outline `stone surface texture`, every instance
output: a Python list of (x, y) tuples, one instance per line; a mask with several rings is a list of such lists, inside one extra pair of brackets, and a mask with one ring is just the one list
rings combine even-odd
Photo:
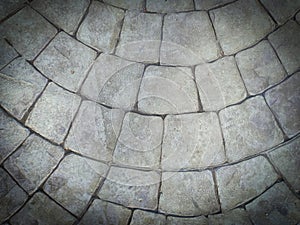
[(14, 49), (14, 48), (7, 43), (4, 39), (0, 39), (0, 69), (10, 62), (11, 61), (18, 56), (18, 54)]
[(193, 2), (193, 0), (187, 0), (183, 1), (179, 0), (170, 0), (166, 1), (154, 0), (149, 0), (151, 1), (146, 1), (146, 10), (150, 12), (168, 13), (172, 12), (176, 12), (189, 11), (194, 9)]
[(139, 10), (143, 9), (144, 4), (144, 0), (105, 0), (103, 1), (117, 7), (126, 9)]
[(194, 0), (195, 4), (195, 8), (198, 10), (207, 10), (224, 5), (235, 1), (233, 0)]
[(209, 225), (208, 222), (207, 218), (203, 216), (198, 217), (186, 218), (180, 217), (176, 217), (168, 216), (167, 219), (167, 225), (183, 225), (181, 224), (190, 225)]
[(213, 215), (208, 216), (209, 224), (218, 225), (252, 225), (248, 213), (243, 209), (238, 208), (231, 211), (227, 212), (223, 214)]
[(139, 210), (135, 210), (133, 214), (133, 216), (130, 225), (150, 224), (163, 225), (167, 224), (166, 223), (166, 218), (164, 215), (152, 213), (153, 212), (148, 212)]
[(3, 3), (0, 8), (0, 20), (4, 19), (5, 17), (22, 7), (26, 1), (24, 0), (2, 0)]

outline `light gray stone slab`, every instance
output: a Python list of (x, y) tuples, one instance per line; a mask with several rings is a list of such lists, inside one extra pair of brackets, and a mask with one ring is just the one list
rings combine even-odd
[(36, 0), (31, 3), (32, 7), (38, 11), (52, 22), (62, 29), (68, 33), (73, 34), (76, 30), (89, 4), (89, 0), (66, 0), (62, 1), (58, 0)]
[(55, 27), (54, 27), (49, 23), (40, 15), (32, 9), (28, 7), (25, 7), (0, 25), (0, 31), (1, 37), (5, 37), (14, 47), (22, 56), (31, 61), (46, 45), (55, 35), (57, 31)]
[(118, 40), (121, 27), (121, 23), (124, 17), (124, 11), (122, 10), (94, 0), (89, 8), (89, 12), (84, 20), (80, 26), (77, 34), (77, 38), (83, 42), (103, 52), (112, 53)]
[(264, 100), (260, 95), (249, 99), (239, 105), (234, 106), (224, 109), (219, 114), (225, 142), (225, 149), (227, 158), (231, 162), (256, 154), (277, 145), (283, 141), (283, 135), (275, 120), (273, 115)]
[(13, 224), (30, 224), (51, 225), (55, 225), (60, 224), (69, 225), (73, 224), (77, 219), (74, 217), (44, 194), (38, 192), (34, 195), (18, 213), (12, 217), (11, 222)]
[(201, 11), (196, 12), (181, 13), (171, 14), (167, 14), (164, 19), (163, 33), (163, 37), (160, 54), (160, 60), (161, 64), (190, 66), (198, 64), (216, 59), (220, 56), (220, 51), (214, 33), (213, 28), (208, 16), (207, 12)]
[(18, 56), (18, 54), (14, 49), (14, 48), (7, 43), (4, 39), (0, 38), (0, 69), (6, 65), (11, 61)]
[(102, 163), (85, 158), (75, 155), (71, 154), (71, 155), (66, 156), (59, 166), (50, 177), (45, 184), (44, 187), (45, 192), (49, 194), (53, 198), (63, 206), (71, 212), (76, 215), (80, 215), (84, 209), (87, 205), (90, 199), (96, 190), (100, 182), (106, 174), (108, 166)]
[(195, 2), (195, 8), (198, 10), (208, 10), (212, 8), (219, 7), (225, 4), (227, 4), (234, 1), (235, 0), (194, 0)]
[(288, 73), (288, 74), (292, 74), (300, 68), (300, 44), (299, 40), (300, 32), (300, 25), (298, 24), (294, 21), (290, 21), (285, 24), (285, 25), (281, 27), (269, 36), (268, 38), (275, 49), (280, 59)]
[(210, 15), (211, 17), (216, 31), (217, 37), (225, 54), (227, 55), (235, 53), (250, 46), (254, 44), (263, 38), (275, 28), (275, 24), (260, 4), (255, 0), (240, 0), (226, 6), (210, 11)]
[(140, 13), (136, 11), (127, 11), (125, 17), (122, 29), (119, 43), (116, 50), (116, 55), (120, 56), (120, 57), (135, 61), (149, 63), (155, 63), (159, 61), (159, 51), (161, 40), (161, 36), (162, 16), (158, 14)]
[(3, 0), (1, 1), (0, 12), (0, 20), (4, 19), (5, 17), (24, 6), (25, 0)]
[(80, 102), (80, 97), (65, 90), (51, 82), (48, 85), (42, 95), (37, 102), (28, 117), (25, 124), (43, 136), (59, 144), (63, 142), (64, 138), (67, 133), (72, 120), (79, 106)]
[(22, 58), (17, 58), (8, 65), (3, 69), (1, 70), (0, 77), (0, 92), (4, 94), (0, 98), (0, 104), (15, 117), (20, 120), (22, 119), (28, 110), (41, 93), (47, 83), (47, 79), (38, 72), (28, 63)]
[(236, 55), (236, 61), (248, 91), (252, 95), (257, 94), (265, 90), (271, 86), (276, 84), (280, 82), (285, 76), (285, 71), (271, 46), (268, 41), (264, 40), (257, 45), (251, 48), (241, 52)]
[(133, 212), (133, 216), (130, 225), (150, 224), (161, 225), (165, 225), (166, 223), (166, 218), (164, 215), (150, 212), (138, 210), (136, 210)]
[(231, 211), (227, 212), (223, 214), (210, 215), (208, 216), (209, 224), (216, 225), (252, 225), (252, 224), (247, 213), (244, 209), (238, 208)]
[(161, 148), (163, 129), (163, 122), (162, 118), (158, 117), (150, 116), (145, 116), (130, 112), (125, 115), (120, 135), (114, 153), (113, 159), (115, 163), (127, 165), (135, 167), (139, 167), (158, 168), (160, 164)]
[(94, 224), (92, 225), (103, 224), (123, 225), (127, 225), (129, 221), (129, 219), (131, 215), (131, 210), (128, 209), (119, 205), (114, 204), (102, 201), (103, 200), (95, 199), (90, 207), (83, 217), (79, 224), (82, 225), (89, 225)]
[(109, 161), (112, 159), (112, 154), (115, 148), (116, 143), (121, 127), (124, 115), (124, 111), (117, 109), (109, 109), (90, 101), (83, 101), (81, 105), (77, 115), (73, 123), (68, 136), (65, 143), (66, 148), (79, 153), (98, 160)]
[(105, 0), (103, 1), (117, 7), (127, 9), (135, 9), (139, 10), (143, 9), (144, 5), (144, 0)]
[(167, 116), (165, 120), (164, 136), (162, 148), (162, 169), (167, 170), (193, 169), (197, 169), (205, 167), (214, 166), (224, 163), (226, 161), (221, 131), (218, 118), (216, 113), (199, 113), (195, 114), (187, 114), (183, 115)]
[(157, 208), (158, 198), (158, 191), (160, 179), (160, 175), (154, 171), (142, 171), (125, 168), (111, 167), (110, 171), (98, 195), (102, 199), (124, 205), (128, 207), (146, 209), (151, 209), (153, 210)]
[(188, 225), (208, 225), (208, 220), (207, 218), (203, 216), (190, 218), (179, 217), (175, 217), (169, 216), (167, 218), (167, 225), (183, 225), (181, 224)]
[(219, 206), (214, 187), (214, 183), (212, 175), (210, 171), (204, 171), (202, 172), (162, 172), (162, 178), (161, 193), (159, 205), (159, 210), (165, 213), (178, 215), (183, 216), (194, 216), (210, 214), (214, 213), (219, 211)]
[(138, 97), (138, 110), (146, 113), (155, 114), (175, 114), (187, 112), (195, 112), (199, 110), (199, 106), (196, 85), (193, 78), (192, 72), (190, 68), (180, 67), (150, 66), (146, 68), (142, 81)]
[(274, 113), (282, 127), (287, 136), (292, 137), (300, 131), (300, 122), (299, 118), (300, 112), (300, 71), (279, 85), (273, 88), (266, 92), (265, 96), (268, 104)]
[(150, 12), (168, 13), (173, 12), (178, 12), (189, 11), (194, 9), (193, 0), (184, 0), (186, 1), (178, 0), (170, 0), (166, 1), (154, 0), (150, 0), (146, 1), (146, 10)]
[(293, 194), (283, 182), (275, 185), (252, 202), (246, 205), (246, 209), (249, 213), (251, 218), (255, 224), (260, 225), (271, 224), (275, 225), (279, 225), (283, 224), (290, 225), (297, 224), (300, 220), (300, 213), (299, 215), (300, 207), (300, 200), (295, 196)]
[(226, 106), (236, 103), (244, 99), (247, 93), (235, 62), (234, 57), (230, 56), (231, 57), (225, 57), (219, 60), (212, 63), (206, 64), (202, 64), (196, 67), (195, 72), (196, 81), (202, 105), (204, 111), (215, 111), (225, 107)]
[(236, 207), (252, 199), (260, 194), (273, 184), (277, 180), (278, 176), (269, 162), (263, 156), (259, 156), (233, 165), (227, 166), (221, 168), (216, 171), (216, 177), (221, 206), (222, 210), (226, 211)]
[(53, 145), (50, 143), (34, 134), (29, 137), (26, 140), (18, 150), (5, 161), (4, 166), (9, 172), (23, 188), (30, 194), (32, 194), (54, 169), (57, 165), (64, 154), (64, 151), (61, 147)]
[(115, 56), (110, 55), (102, 54), (97, 59), (88, 75), (88, 76), (81, 89), (81, 94), (85, 96), (90, 99), (109, 106), (114, 107), (132, 110), (136, 102), (137, 95), (139, 88), (144, 68), (145, 67), (141, 64), (128, 61)]

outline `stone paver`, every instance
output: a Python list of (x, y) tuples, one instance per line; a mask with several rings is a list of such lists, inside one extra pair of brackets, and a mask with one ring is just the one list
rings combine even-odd
[[(215, 35), (207, 13), (208, 12), (193, 12), (174, 14), (167, 14), (164, 19), (163, 33), (163, 37), (160, 54), (160, 60), (161, 64), (190, 66), (198, 64), (216, 59), (220, 54)], [(185, 0), (180, 2), (186, 2)]]
[(68, 33), (73, 34), (76, 30), (89, 4), (89, 0), (66, 0), (62, 1), (58, 0), (34, 0), (31, 4), (33, 8), (41, 13), (52, 22), (62, 29)]
[(18, 119), (21, 120), (25, 114), (40, 94), (46, 85), (47, 79), (38, 72), (28, 63), (22, 58), (17, 58), (1, 70), (0, 77), (0, 92), (5, 94), (0, 96), (0, 102), (1, 106), (11, 113), (14, 116)]
[(144, 67), (142, 64), (132, 62), (122, 59), (118, 57), (104, 54), (101, 54), (97, 59), (88, 75), (86, 81), (85, 81), (81, 90), (81, 94), (92, 100), (96, 101), (109, 106), (120, 108), (129, 109), (133, 109), (134, 105), (135, 105)]
[(186, 1), (176, 0), (161, 1), (159, 0), (148, 0), (150, 1), (146, 1), (146, 7), (147, 11), (152, 12), (166, 13), (175, 12), (189, 11), (194, 9), (193, 0), (184, 0)]
[(130, 225), (136, 225), (145, 224), (165, 225), (166, 223), (166, 219), (164, 215), (139, 210), (135, 210), (133, 214), (133, 216)]
[(241, 162), (237, 164), (220, 168), (216, 172), (216, 177), (221, 206), (224, 211), (228, 210), (233, 208), (246, 202), (259, 195), (269, 187), (277, 180), (278, 176), (269, 162), (263, 156), (259, 156), (249, 160)]
[(44, 187), (45, 192), (49, 194), (53, 198), (63, 206), (71, 212), (76, 215), (80, 215), (86, 206), (99, 185), (100, 182), (106, 174), (108, 168), (105, 164), (98, 162), (72, 154), (65, 157), (58, 167), (50, 177), (45, 184)]
[(188, 225), (208, 225), (208, 221), (206, 217), (203, 216), (190, 218), (176, 217), (168, 216), (167, 219), (167, 225), (183, 225), (181, 224)]
[(225, 4), (227, 4), (232, 2), (235, 0), (194, 0), (195, 4), (195, 8), (198, 10), (208, 10), (212, 8), (219, 7)]
[(273, 88), (266, 92), (265, 96), (268, 104), (274, 113), (282, 127), (287, 136), (292, 137), (300, 131), (300, 122), (299, 118), (300, 112), (300, 71), (279, 85)]
[(62, 143), (64, 138), (67, 133), (72, 120), (76, 111), (79, 106), (80, 102), (80, 97), (69, 92), (63, 89), (51, 82), (46, 89), (35, 105), (28, 118), (26, 122), (26, 125), (47, 138), (59, 144)]
[(270, 148), (282, 142), (283, 140), (283, 135), (276, 122), (275, 119), (270, 110), (261, 96), (256, 96), (258, 97), (251, 98), (242, 103), (242, 104), (230, 107), (223, 110), (219, 114), (225, 142), (225, 149), (228, 160), (231, 162), (253, 155)]
[(24, 58), (31, 60), (41, 51), (56, 33), (56, 28), (49, 23), (40, 15), (32, 9), (27, 6), (20, 11), (0, 25), (0, 31), (1, 37), (5, 37)]
[(238, 102), (242, 100), (246, 97), (246, 90), (244, 86), (243, 82), (235, 62), (234, 57), (230, 56), (231, 57), (226, 57), (212, 63), (207, 64), (203, 64), (196, 67), (195, 72), (196, 81), (202, 105), (204, 111), (215, 111), (220, 109), (224, 107)]
[(252, 95), (257, 94), (263, 91), (271, 86), (276, 84), (280, 82), (285, 76), (285, 71), (271, 46), (268, 41), (264, 40), (257, 45), (251, 48), (241, 52), (236, 55), (236, 61), (248, 91)]
[(64, 155), (64, 151), (61, 147), (53, 145), (34, 134), (29, 137), (26, 140), (18, 150), (11, 156), (5, 161), (4, 166), (9, 172), (24, 189), (30, 194), (32, 194), (53, 170)]
[(252, 224), (247, 213), (244, 209), (243, 209), (238, 208), (231, 211), (227, 212), (223, 214), (214, 215), (210, 215), (208, 216), (209, 224), (216, 225), (252, 225)]
[(127, 9), (139, 9), (139, 10), (143, 9), (144, 4), (144, 0), (102, 0), (105, 2), (117, 7)]
[(120, 135), (114, 153), (113, 159), (115, 163), (138, 167), (158, 168), (161, 154), (161, 147), (163, 128), (163, 120), (159, 117), (149, 116), (145, 116), (134, 113), (127, 113), (124, 119)]
[(121, 23), (124, 17), (124, 11), (122, 10), (94, 0), (89, 8), (89, 12), (87, 16), (79, 28), (77, 35), (77, 38), (83, 42), (97, 49), (102, 52), (112, 53), (113, 52), (118, 39), (121, 27)]
[(151, 209), (153, 210), (157, 208), (159, 181), (160, 183), (160, 176), (157, 172), (153, 171), (142, 171), (125, 168), (112, 167), (98, 195), (102, 199), (124, 205), (128, 207), (146, 209)]
[(48, 197), (44, 194), (40, 193), (37, 193), (26, 203), (25, 207), (20, 210), (16, 215), (12, 217), (11, 222), (13, 224), (32, 224), (51, 225), (62, 224), (66, 225), (70, 225), (75, 222), (76, 218), (71, 215)]
[(131, 214), (130, 210), (124, 207), (110, 203), (97, 199), (95, 199), (90, 207), (84, 216), (79, 224), (82, 225), (89, 225), (94, 224), (92, 225), (101, 224), (124, 225), (127, 225)]
[(13, 47), (8, 44), (5, 40), (0, 38), (0, 69), (10, 62), (11, 61), (18, 56), (18, 54), (14, 49)]
[(214, 183), (212, 175), (210, 171), (205, 171), (201, 172), (179, 172), (175, 173), (171, 172), (163, 172), (162, 177), (161, 193), (159, 205), (159, 210), (166, 213), (184, 216), (194, 216), (214, 213), (219, 211), (219, 207), (216, 195), (214, 188)]
[(190, 114), (174, 116), (166, 116), (165, 121), (164, 136), (162, 148), (162, 169), (167, 170), (178, 170), (184, 168), (191, 169), (195, 169), (203, 167), (214, 166), (221, 164), (225, 162), (225, 155), (221, 131), (218, 118), (216, 113), (199, 113), (197, 114)]
[(68, 136), (65, 143), (66, 148), (71, 150), (96, 159), (106, 161), (110, 161), (112, 158), (112, 153), (115, 147), (117, 139), (118, 134), (119, 134), (124, 115), (124, 113), (122, 110), (114, 109), (109, 109), (90, 101), (83, 101), (81, 105), (77, 115), (73, 123)]
[[(135, 11), (127, 11), (125, 17), (123, 27), (121, 32), (120, 41), (117, 47), (116, 51), (116, 55), (131, 60), (141, 62), (155, 63), (159, 61), (159, 51), (161, 40), (161, 36), (162, 16), (158, 14), (139, 13)], [(127, 53), (130, 52), (130, 54)]]
[(216, 31), (217, 37), (220, 42), (221, 46), (223, 50), (226, 55), (235, 53), (254, 44), (258, 41), (263, 38), (274, 29), (275, 25), (271, 18), (269, 17), (267, 13), (259, 3), (255, 0), (240, 0), (226, 6), (210, 11), (210, 14)]
[(187, 112), (195, 112), (199, 110), (199, 106), (196, 85), (193, 78), (192, 72), (190, 68), (181, 67), (173, 68), (175, 67), (154, 66), (150, 66), (146, 68), (142, 81), (138, 98), (138, 107), (139, 111), (152, 114), (175, 114)]
[(300, 12), (298, 12), (296, 16), (296, 20), (300, 25)]
[(65, 33), (61, 31), (38, 57), (35, 61), (34, 64), (42, 73), (50, 79), (69, 90), (75, 92), (78, 90), (85, 77), (90, 66), (94, 60), (96, 56), (96, 52), (87, 47), (74, 39)]
[(26, 1), (27, 0), (3, 0), (1, 1), (0, 14), (0, 20), (4, 19), (5, 17), (22, 7)]
[(290, 225), (297, 224), (300, 220), (300, 213), (299, 215), (300, 207), (300, 200), (296, 198), (284, 183), (278, 183), (252, 202), (246, 205), (246, 209), (249, 213), (252, 219), (255, 224), (260, 225), (270, 224), (279, 225), (283, 224)]
[(298, 24), (294, 21), (290, 21), (285, 24), (285, 25), (281, 27), (269, 36), (268, 38), (275, 49), (280, 59), (288, 73), (288, 74), (292, 74), (300, 68), (300, 44), (299, 40), (300, 32), (300, 25)]

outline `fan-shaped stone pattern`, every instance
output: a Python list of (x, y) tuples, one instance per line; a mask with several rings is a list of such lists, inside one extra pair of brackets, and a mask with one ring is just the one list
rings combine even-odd
[(2, 68), (15, 58), (19, 55), (18, 54), (14, 49), (14, 48), (7, 43), (4, 39), (0, 38), (0, 69)]
[(226, 6), (210, 11), (210, 15), (211, 17), (216, 31), (217, 37), (225, 54), (227, 55), (235, 53), (250, 46), (254, 44), (264, 37), (274, 29), (275, 25), (271, 18), (269, 17), (267, 13), (259, 3), (255, 0), (240, 0)]
[(103, 1), (114, 6), (121, 8), (127, 9), (131, 9), (142, 10), (144, 5), (144, 0), (105, 0)]
[(158, 168), (161, 154), (161, 147), (163, 128), (163, 120), (159, 117), (149, 116), (145, 116), (134, 113), (127, 113), (124, 119), (121, 132), (116, 146), (113, 159), (115, 163), (127, 165), (135, 167), (139, 167)]
[(193, 77), (192, 72), (190, 68), (180, 67), (176, 67), (150, 66), (146, 68), (143, 79), (141, 84), (140, 91), (138, 97), (138, 107), (139, 111), (152, 114), (176, 114), (188, 112), (195, 112), (199, 110), (199, 106), (196, 86)]
[(135, 210), (133, 214), (133, 216), (130, 225), (150, 224), (163, 225), (167, 224), (166, 223), (166, 217), (163, 215), (155, 213), (138, 210)]
[(4, 19), (5, 17), (22, 7), (26, 1), (24, 0), (4, 0), (1, 2), (0, 15), (0, 20)]
[(196, 11), (197, 10), (208, 10), (216, 7), (220, 7), (220, 6), (236, 1), (234, 0), (194, 0), (195, 4)]
[(1, 106), (11, 113), (14, 117), (20, 120), (24, 117), (25, 114), (37, 98), (41, 93), (46, 85), (47, 80), (28, 63), (22, 58), (17, 58), (3, 69), (1, 70), (0, 77), (0, 93), (3, 93), (0, 98), (0, 102)]
[(253, 95), (257, 94), (278, 83), (285, 77), (285, 71), (279, 60), (276, 55), (276, 54), (271, 46), (268, 41), (264, 40), (257, 45), (251, 48), (238, 53), (236, 56), (236, 61), (247, 89), (250, 94)]
[(55, 27), (54, 27), (49, 23), (40, 15), (32, 9), (28, 7), (25, 7), (0, 25), (0, 31), (1, 37), (5, 37), (24, 58), (31, 60), (35, 58), (35, 57), (46, 45), (55, 35), (57, 31)]
[(130, 110), (134, 108), (144, 68), (145, 67), (141, 64), (128, 61), (115, 56), (103, 54), (98, 57), (89, 73), (87, 78), (83, 85), (80, 93), (90, 99), (109, 106)]
[(196, 81), (202, 105), (205, 111), (216, 111), (229, 105), (234, 104), (244, 99), (247, 93), (235, 62), (234, 57), (230, 56), (231, 57), (225, 57), (219, 60), (212, 63), (206, 64), (202, 64), (196, 67), (195, 72)]
[(41, 96), (35, 105), (28, 118), (25, 124), (38, 133), (47, 138), (59, 144), (62, 143), (67, 133), (72, 120), (79, 106), (80, 102), (80, 97), (67, 91), (63, 89), (51, 82)]
[(215, 166), (226, 162), (222, 136), (218, 118), (216, 113), (198, 113), (196, 114), (191, 114), (171, 116), (167, 116), (165, 119), (165, 126), (163, 143), (162, 148), (162, 169), (167, 170), (194, 169), (197, 169), (210, 166)]
[(73, 123), (68, 136), (65, 143), (65, 147), (86, 156), (99, 160), (106, 161), (110, 161), (112, 158), (112, 154), (116, 144), (118, 134), (120, 130), (124, 115), (124, 111), (117, 109), (109, 109), (90, 101), (83, 101), (81, 105), (77, 115)]
[(194, 9), (193, 0), (184, 0), (186, 1), (178, 0), (169, 0), (165, 1), (155, 0), (150, 0), (146, 1), (146, 10), (150, 12), (168, 13), (173, 12), (178, 12), (189, 11)]
[[(164, 19), (163, 32), (163, 37), (160, 54), (160, 64), (176, 65), (189, 66), (198, 64), (216, 59), (220, 54), (213, 28), (208, 16), (207, 12), (199, 11), (194, 12), (171, 14), (167, 14)], [(185, 0), (180, 2), (186, 2)]]
[(209, 224), (218, 225), (231, 225), (236, 224), (236, 225), (240, 224), (245, 225), (252, 225), (252, 224), (249, 217), (247, 212), (244, 209), (238, 208), (231, 211), (220, 214), (214, 215), (210, 215), (208, 216)]

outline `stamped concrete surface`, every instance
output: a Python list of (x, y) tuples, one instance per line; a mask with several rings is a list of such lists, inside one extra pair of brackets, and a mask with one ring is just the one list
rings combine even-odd
[(1, 0), (0, 5), (0, 225), (34, 224), (87, 225), (109, 224), (130, 225), (148, 224), (175, 225), (294, 225), (300, 223), (300, 88), (300, 0), (272, 1), (268, 0), (69, 0)]

